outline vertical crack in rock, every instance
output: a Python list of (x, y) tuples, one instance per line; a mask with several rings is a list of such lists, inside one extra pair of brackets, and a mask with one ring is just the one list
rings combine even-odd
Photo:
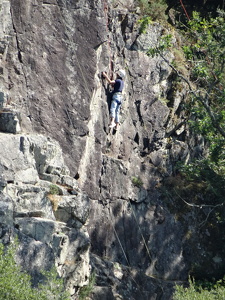
[(16, 43), (17, 47), (17, 54), (18, 60), (20, 64), (25, 82), (26, 92), (25, 106), (27, 111), (27, 117), (31, 118), (31, 114), (29, 105), (28, 102), (29, 104), (28, 98), (29, 100), (28, 89), (28, 83), (25, 69), (24, 68), (23, 58), (22, 55), (22, 51), (20, 47), (20, 43), (19, 41), (18, 34), (14, 20), (13, 12), (12, 11), (12, 7), (10, 3), (10, 13), (12, 22), (12, 26), (15, 34)]
[(13, 29), (15, 34), (17, 49), (17, 56), (20, 63), (23, 64), (21, 50), (19, 44), (18, 35), (15, 25), (12, 12), (12, 8), (10, 6), (10, 11), (12, 23)]
[[(85, 149), (82, 156), (79, 168), (79, 174), (82, 174), (82, 177), (80, 179), (81, 187), (85, 188), (84, 187), (87, 182), (90, 165), (94, 158), (94, 153), (98, 148), (100, 151), (101, 144), (103, 143), (100, 136), (99, 141), (99, 147), (97, 141), (96, 131), (103, 131), (103, 128), (98, 128), (100, 125), (99, 119), (100, 121), (102, 117), (102, 102), (101, 83), (98, 76), (101, 73), (99, 69), (97, 69), (95, 75), (95, 82), (96, 86), (91, 96), (90, 109), (90, 117), (89, 121), (87, 125), (89, 129), (89, 133), (86, 139), (86, 144)], [(101, 45), (96, 51), (97, 60), (99, 62), (102, 50)], [(96, 174), (97, 177), (96, 180), (98, 186), (98, 179), (100, 174)], [(98, 150), (97, 154), (99, 157), (100, 153)], [(104, 107), (106, 110), (106, 104)], [(92, 170), (94, 173), (94, 168)], [(100, 169), (100, 166), (97, 167)]]

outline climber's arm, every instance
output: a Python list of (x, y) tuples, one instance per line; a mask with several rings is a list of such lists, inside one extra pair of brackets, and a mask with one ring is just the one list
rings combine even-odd
[(110, 80), (110, 79), (106, 73), (104, 72), (102, 72), (102, 75), (105, 77), (109, 84), (114, 85), (115, 83), (115, 81), (114, 80)]

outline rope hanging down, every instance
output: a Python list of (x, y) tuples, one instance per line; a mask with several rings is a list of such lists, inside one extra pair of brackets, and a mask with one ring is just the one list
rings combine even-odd
[(103, 0), (103, 7), (106, 23), (107, 37), (107, 41), (109, 56), (109, 75), (110, 79), (112, 79), (113, 63), (112, 56), (111, 45), (109, 37), (110, 33), (109, 28), (109, 21), (108, 14), (109, 10), (107, 0)]
[(140, 232), (142, 239), (148, 255), (150, 260), (150, 264), (152, 261), (152, 259), (149, 248), (147, 244), (143, 234), (140, 226), (138, 222), (137, 217), (132, 206), (132, 204), (130, 200), (130, 205), (132, 212), (133, 215), (136, 223)]
[[(132, 268), (131, 267), (129, 260), (126, 254), (126, 252), (118, 235), (115, 227), (113, 223), (112, 216), (113, 214), (110, 209), (110, 206), (107, 206), (108, 213), (108, 217), (114, 232), (117, 240), (127, 263), (128, 267)], [(148, 254), (150, 261), (151, 264), (152, 260), (151, 254), (146, 241), (144, 237), (139, 224), (138, 223), (137, 217), (132, 207), (132, 213), (137, 223), (139, 229), (141, 233), (142, 238)], [(164, 282), (177, 283), (183, 283), (187, 282), (185, 280), (165, 279), (165, 278), (153, 275), (147, 275), (148, 277), (156, 279)], [(138, 287), (141, 293), (142, 293), (141, 289), (139, 285), (133, 276), (131, 276), (131, 278), (133, 281)], [(131, 203), (130, 201), (130, 205), (132, 205)]]
[(186, 10), (182, 0), (180, 0), (181, 5), (183, 9), (188, 20), (190, 20), (190, 18)]

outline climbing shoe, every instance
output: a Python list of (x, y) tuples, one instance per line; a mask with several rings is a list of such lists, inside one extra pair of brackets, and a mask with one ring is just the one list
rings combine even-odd
[(113, 128), (117, 125), (114, 123), (112, 124), (111, 125), (110, 123), (109, 128)]

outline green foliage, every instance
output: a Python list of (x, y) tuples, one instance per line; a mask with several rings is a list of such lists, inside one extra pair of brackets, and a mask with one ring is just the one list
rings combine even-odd
[[(208, 87), (212, 84), (215, 84), (210, 92), (211, 98), (211, 103), (215, 102), (215, 95), (224, 95), (224, 88), (225, 78), (224, 65), (225, 43), (224, 41), (225, 37), (225, 31), (224, 14), (220, 13), (219, 17), (213, 19), (211, 18), (208, 20), (201, 18), (197, 12), (194, 12), (192, 20), (189, 23), (189, 27), (190, 29), (188, 33), (189, 45), (185, 45), (184, 50), (190, 63), (192, 67), (192, 73), (193, 79), (197, 81), (203, 88)], [(216, 87), (220, 88), (220, 92), (215, 90)]]
[(68, 300), (70, 299), (69, 294), (67, 291), (65, 291), (64, 283), (62, 278), (59, 278), (57, 271), (55, 267), (54, 267), (49, 271), (42, 271), (42, 273), (45, 277), (45, 279), (44, 284), (42, 284), (38, 286), (38, 290), (43, 294), (45, 298), (43, 299), (56, 300)]
[(143, 184), (142, 180), (138, 177), (133, 176), (131, 179), (132, 180), (132, 184), (137, 187), (139, 187), (139, 188), (143, 186)]
[(0, 300), (50, 300), (54, 299), (57, 300), (68, 300), (70, 299), (66, 292), (63, 289), (63, 283), (61, 279), (57, 278), (57, 274), (54, 270), (45, 273), (46, 277), (46, 281), (47, 285), (43, 285), (38, 288), (33, 288), (31, 284), (31, 277), (26, 273), (22, 271), (20, 266), (16, 264), (15, 259), (17, 244), (18, 243), (10, 244), (6, 250), (2, 243), (0, 243)]
[[(3, 244), (0, 243), (0, 300), (22, 300), (39, 299), (38, 291), (31, 287), (30, 279), (29, 275), (21, 271), (21, 269), (16, 263), (14, 259), (15, 255), (15, 246), (11, 245), (8, 248), (6, 252), (5, 251)], [(44, 298), (39, 298), (42, 299)]]
[[(198, 135), (199, 133), (204, 137), (207, 144), (208, 144), (209, 154), (209, 159), (220, 167), (220, 169), (225, 171), (225, 138), (223, 135), (221, 135), (217, 128), (217, 126), (211, 118), (208, 112), (204, 107), (203, 103), (197, 103), (195, 98), (190, 104), (191, 119), (188, 121), (191, 127)], [(212, 113), (215, 115), (217, 114), (216, 110), (220, 110), (220, 111), (221, 117), (224, 113), (223, 109), (217, 102), (218, 107), (213, 107), (213, 105), (210, 105), (210, 109), (215, 111)], [(223, 117), (217, 119), (216, 123), (218, 123), (221, 128), (223, 128), (225, 119)]]
[[(179, 47), (177, 48), (173, 47), (172, 49), (174, 57), (174, 59), (172, 63), (174, 67), (178, 70), (179, 73), (187, 77), (189, 76), (189, 71), (186, 66), (187, 64), (186, 58), (184, 54), (183, 49), (179, 48)], [(173, 85), (176, 85), (176, 91), (178, 88), (178, 82), (180, 82), (180, 79), (178, 78), (176, 78), (173, 83)], [(183, 90), (183, 85), (182, 88)]]
[(158, 20), (162, 21), (166, 21), (167, 17), (165, 13), (166, 10), (168, 6), (165, 0), (138, 0), (138, 6), (140, 7), (142, 15), (151, 17), (151, 20), (155, 21)]
[(91, 293), (95, 284), (96, 280), (96, 278), (95, 273), (92, 273), (89, 279), (89, 281), (88, 285), (81, 287), (80, 291), (79, 292), (79, 300), (84, 300), (89, 296), (90, 296)]
[(145, 33), (146, 33), (146, 31), (148, 27), (149, 24), (150, 26), (151, 22), (152, 24), (151, 17), (147, 16), (143, 16), (142, 18), (138, 20), (138, 23), (140, 26), (139, 30), (140, 34)]
[(191, 77), (198, 89), (193, 98), (191, 104), (193, 108), (192, 112), (195, 117), (196, 121), (195, 127), (206, 137), (209, 142), (213, 141), (213, 137), (220, 140), (220, 144), (225, 145), (225, 107), (224, 103), (225, 87), (225, 17), (224, 12), (220, 12), (218, 18), (211, 18), (208, 20), (201, 18), (197, 12), (193, 12), (193, 17), (189, 23), (189, 29), (187, 37), (188, 43), (183, 48), (191, 68)]
[[(186, 176), (189, 181), (197, 180), (205, 183), (215, 195), (219, 195), (217, 201), (221, 201), (224, 187), (225, 177), (225, 12), (219, 11), (217, 17), (208, 19), (200, 17), (199, 13), (194, 12), (192, 17), (182, 34), (185, 38), (182, 47), (186, 60), (190, 73), (189, 77), (185, 72), (181, 72), (178, 64), (170, 64), (168, 60), (164, 56), (167, 50), (171, 49), (172, 35), (162, 36), (156, 48), (148, 50), (147, 54), (152, 56), (159, 55), (168, 63), (181, 80), (188, 85), (190, 94), (189, 102), (186, 106), (186, 115), (189, 116), (189, 125), (194, 133), (204, 137), (205, 149), (205, 153), (202, 153), (202, 158), (182, 167), (182, 174)], [(217, 180), (212, 180), (213, 176)]]
[(167, 34), (167, 35), (162, 36), (160, 40), (159, 41), (158, 46), (153, 48), (149, 48), (148, 52), (147, 50), (147, 55), (152, 57), (159, 54), (164, 54), (162, 53), (172, 47), (172, 36), (171, 34)]
[(222, 280), (218, 281), (214, 284), (215, 283), (209, 283), (209, 282), (202, 284), (196, 284), (194, 280), (189, 279), (189, 287), (187, 288), (178, 285), (176, 286), (176, 290), (173, 296), (173, 300), (221, 300), (225, 299), (225, 287), (223, 286), (223, 282)]
[[(196, 136), (200, 136), (204, 138), (204, 149), (198, 153), (198, 159), (193, 160), (185, 165), (183, 164), (178, 167), (179, 172), (172, 178), (165, 179), (162, 189), (164, 196), (170, 211), (174, 213), (180, 221), (186, 217), (188, 212), (194, 208), (198, 208), (198, 221), (200, 226), (209, 225), (222, 236), (218, 223), (224, 224), (224, 204), (225, 168), (225, 12), (220, 11), (217, 17), (213, 18), (202, 18), (198, 13), (194, 12), (191, 20), (182, 32), (183, 41), (183, 45), (179, 45), (184, 54), (186, 60), (185, 64), (190, 73), (180, 72), (178, 65), (168, 61), (165, 55), (169, 49), (174, 52), (168, 39), (163, 36), (155, 49), (149, 49), (147, 54), (153, 56), (159, 54), (172, 69), (174, 73), (185, 85), (189, 90), (189, 96), (188, 103), (185, 103), (186, 115), (192, 133)], [(203, 300), (225, 299), (225, 289), (221, 281), (214, 284), (195, 284), (195, 282), (190, 280), (188, 289), (177, 285), (173, 300)], [(201, 208), (205, 206), (209, 209), (207, 217)]]
[(215, 164), (208, 159), (203, 159), (199, 160), (196, 160), (186, 165), (181, 164), (179, 167), (179, 171), (186, 177), (187, 181), (192, 182), (198, 183), (203, 182), (208, 195), (204, 200), (206, 202), (208, 197), (212, 204), (214, 199), (215, 199), (217, 203), (224, 201), (224, 197), (225, 175), (225, 170), (216, 164)]
[(51, 184), (49, 190), (49, 194), (54, 195), (59, 195), (60, 194), (60, 190), (58, 186), (53, 184)]
[[(207, 168), (211, 168), (216, 174), (225, 178), (225, 96), (225, 21), (225, 13), (220, 11), (218, 17), (206, 19), (200, 17), (199, 13), (194, 12), (193, 17), (189, 23), (188, 39), (189, 43), (182, 47), (192, 69), (191, 77), (198, 89), (193, 95), (190, 105), (191, 118), (189, 122), (194, 131), (204, 136), (205, 140), (208, 145), (209, 153), (207, 160)], [(202, 170), (202, 164), (198, 164), (196, 167)]]

